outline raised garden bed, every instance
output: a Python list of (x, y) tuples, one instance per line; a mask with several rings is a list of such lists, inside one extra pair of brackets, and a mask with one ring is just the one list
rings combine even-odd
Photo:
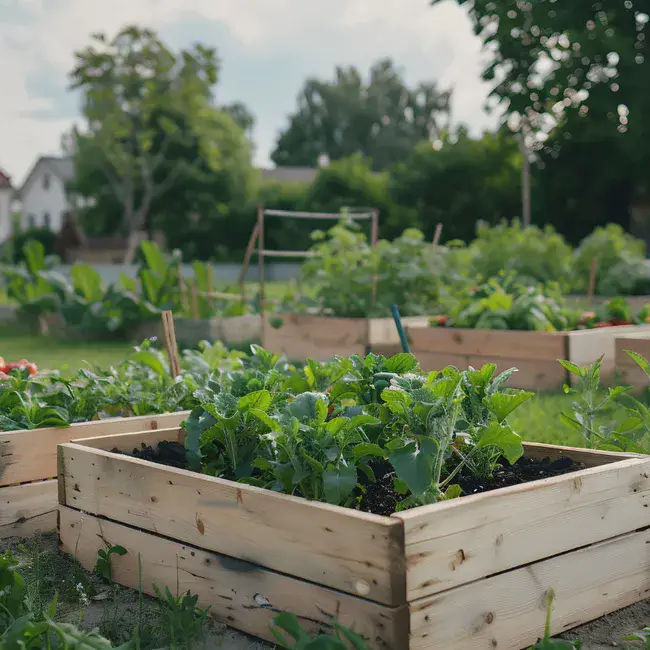
[(496, 363), (500, 372), (514, 366), (519, 369), (509, 380), (509, 386), (535, 390), (557, 390), (571, 381), (571, 375), (556, 361), (563, 358), (582, 366), (587, 365), (604, 355), (601, 373), (604, 382), (613, 381), (615, 373), (615, 342), (617, 336), (650, 332), (650, 326), (636, 326), (632, 325), (565, 332), (550, 332), (472, 329), (437, 327), (407, 327), (412, 352), (418, 359), (423, 370), (439, 370), (448, 365), (464, 368), (471, 366), (478, 368), (489, 362)]
[(60, 536), (63, 548), (91, 570), (100, 547), (122, 544), (129, 553), (113, 559), (113, 578), (121, 584), (153, 593), (152, 584), (169, 586), (180, 593), (190, 589), (223, 623), (272, 641), (268, 623), (279, 610), (294, 612), (305, 626), (318, 630), (334, 617), (368, 638), (372, 648), (400, 650), (497, 648), (517, 650), (533, 643), (543, 631), (548, 590), (556, 592), (551, 631), (556, 634), (638, 601), (650, 595), (650, 458), (609, 452), (525, 444), (525, 455), (531, 458), (571, 459), (585, 469), (554, 477), (443, 502), (384, 517), (286, 495), (120, 454), (171, 440), (183, 442), (183, 432), (176, 428), (82, 440), (59, 445)]
[[(323, 362), (329, 360), (334, 356), (349, 356), (355, 354), (363, 355), (370, 351), (389, 356), (399, 352), (401, 348), (398, 334), (392, 318), (343, 318), (302, 314), (280, 314), (272, 313), (265, 315), (263, 326), (263, 347), (274, 353), (281, 353), (293, 360), (302, 360), (308, 358)], [(405, 325), (424, 327), (430, 322), (428, 316), (414, 316), (402, 318)]]
[(645, 332), (625, 334), (616, 337), (615, 344), (615, 368), (617, 377), (622, 384), (629, 385), (639, 388), (647, 387), (650, 383), (650, 379), (640, 366), (624, 351), (628, 350), (637, 353), (650, 360), (650, 331)]
[[(260, 341), (262, 337), (262, 321), (259, 315), (247, 314), (242, 316), (226, 317), (216, 317), (208, 319), (186, 319), (182, 318), (175, 320), (175, 331), (177, 340), (184, 345), (193, 346), (202, 340), (214, 341), (219, 340), (226, 344), (239, 344)], [(142, 323), (130, 329), (128, 335), (129, 339), (138, 342), (153, 336), (163, 341), (163, 329), (160, 319), (147, 323)]]
[(28, 536), (37, 531), (50, 531), (56, 529), (57, 494), (57, 444), (90, 436), (98, 437), (120, 433), (141, 431), (178, 425), (188, 415), (185, 411), (152, 416), (118, 418), (75, 424), (65, 428), (47, 428), (8, 432), (0, 432), (0, 538), (15, 536)]

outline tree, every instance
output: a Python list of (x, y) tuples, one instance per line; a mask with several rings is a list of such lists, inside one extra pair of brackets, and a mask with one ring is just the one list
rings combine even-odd
[[(92, 160), (94, 178), (103, 180), (114, 203), (120, 206), (122, 231), (130, 240), (128, 259), (135, 253), (136, 234), (147, 227), (152, 206), (166, 198), (181, 177), (200, 170), (217, 172), (223, 168), (226, 159), (219, 147), (219, 139), (215, 134), (224, 132), (224, 114), (211, 104), (212, 90), (218, 79), (219, 62), (214, 50), (197, 44), (176, 54), (169, 50), (152, 30), (129, 26), (122, 29), (110, 42), (104, 34), (94, 34), (92, 44), (76, 54), (77, 62), (70, 75), (72, 87), (80, 89), (84, 97), (83, 111), (87, 130), (79, 138), (76, 162), (77, 169)], [(193, 150), (194, 158), (175, 158), (170, 154), (179, 147)], [(239, 129), (229, 117), (227, 129)], [(83, 177), (77, 185), (83, 186)]]
[(441, 149), (437, 149), (426, 143), (419, 144), (408, 159), (394, 170), (390, 184), (390, 198), (400, 209), (394, 207), (386, 236), (396, 236), (407, 226), (418, 227), (430, 241), (438, 223), (443, 224), (443, 238), (470, 240), (475, 236), (476, 223), (480, 220), (493, 224), (517, 214), (520, 207), (520, 174), (521, 160), (517, 143), (505, 127), (496, 134), (486, 133), (479, 139), (471, 138), (465, 129), (461, 128), (456, 135), (443, 136)]
[[(628, 0), (573, 0), (569, 3), (550, 0), (522, 0), (502, 2), (491, 0), (457, 0), (460, 5), (467, 5), (476, 30), (492, 54), (492, 60), (484, 71), (484, 77), (494, 83), (493, 94), (511, 115), (523, 117), (535, 136), (531, 143), (550, 163), (563, 153), (563, 141), (603, 143), (602, 148), (620, 160), (631, 161), (628, 170), (633, 175), (636, 196), (650, 198), (650, 150), (646, 145), (650, 130), (650, 58), (646, 52), (646, 28), (649, 16), (638, 9), (641, 3)], [(556, 133), (545, 146), (541, 143), (553, 127)], [(603, 165), (612, 162), (602, 156)]]
[(316, 166), (320, 155), (327, 155), (331, 161), (357, 154), (371, 158), (374, 170), (386, 170), (398, 160), (405, 157), (419, 141), (435, 139), (449, 118), (450, 91), (440, 91), (435, 83), (421, 83), (410, 89), (390, 59), (384, 59), (372, 66), (368, 82), (364, 81), (357, 67), (337, 68), (334, 81), (308, 80), (298, 99), (298, 110), (290, 119), (289, 127), (281, 134), (271, 158), (278, 166)]

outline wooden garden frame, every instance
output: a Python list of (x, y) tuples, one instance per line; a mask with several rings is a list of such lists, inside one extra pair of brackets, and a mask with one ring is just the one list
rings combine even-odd
[(568, 474), (422, 507), (385, 517), (306, 500), (113, 453), (170, 440), (184, 441), (181, 429), (171, 429), (83, 440), (59, 445), (60, 536), (63, 548), (91, 570), (101, 547), (118, 544), (127, 548), (127, 555), (113, 558), (113, 577), (119, 584), (153, 593), (152, 585), (195, 593), (221, 622), (271, 641), (269, 622), (279, 611), (290, 611), (311, 631), (326, 627), (334, 616), (369, 639), (371, 648), (386, 650), (474, 650), (478, 648), (518, 649), (531, 645), (543, 632), (549, 589), (556, 591), (551, 632), (556, 634), (648, 597), (650, 590), (650, 457), (525, 443), (525, 455), (536, 458), (572, 458), (586, 467)]
[(615, 378), (615, 340), (622, 335), (650, 333), (650, 325), (622, 326), (563, 332), (549, 332), (471, 329), (464, 328), (407, 326), (407, 333), (410, 340), (412, 353), (417, 357), (423, 370), (439, 370), (448, 365), (464, 368), (471, 366), (476, 368), (488, 363), (496, 363), (499, 372), (514, 367), (519, 370), (509, 379), (508, 386), (535, 390), (560, 390), (564, 384), (570, 384), (575, 378), (558, 363), (558, 359), (565, 359), (582, 366), (591, 364), (602, 355), (601, 377), (604, 383), (614, 382)]
[(643, 389), (650, 385), (650, 379), (642, 369), (625, 351), (628, 350), (638, 353), (650, 361), (650, 329), (643, 332), (629, 333), (623, 333), (616, 337), (615, 342), (615, 369), (617, 378), (623, 385), (630, 385), (636, 388)]
[(189, 411), (148, 416), (108, 419), (75, 424), (65, 428), (47, 428), (6, 432), (0, 432), (0, 539), (15, 536), (28, 536), (39, 530), (43, 532), (56, 530), (57, 496), (57, 445), (77, 438), (109, 436), (114, 434), (140, 431), (180, 425), (181, 421), (189, 415)]

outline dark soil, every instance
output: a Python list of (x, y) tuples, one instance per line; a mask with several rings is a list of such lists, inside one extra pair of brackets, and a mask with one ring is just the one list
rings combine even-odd
[[(461, 486), (464, 495), (470, 495), (560, 475), (584, 469), (584, 465), (567, 457), (554, 460), (521, 458), (512, 466), (503, 458), (490, 480), (475, 477), (465, 469), (460, 472), (452, 482)], [(394, 470), (388, 461), (369, 463), (376, 480), (371, 481), (363, 472), (359, 472), (360, 478), (359, 500), (358, 504), (361, 511), (387, 516), (395, 512), (398, 504), (406, 498), (394, 489)], [(169, 466), (188, 470), (185, 447), (176, 441), (158, 443), (157, 450), (147, 445), (135, 449), (128, 455)], [(123, 453), (114, 448), (114, 453)]]
[[(158, 448), (155, 449), (150, 446), (143, 445), (139, 448), (135, 448), (130, 455), (141, 459), (158, 463), (164, 465), (184, 469), (188, 468), (186, 457), (186, 451), (183, 445), (175, 441), (163, 441), (158, 443)], [(123, 453), (114, 448), (113, 453)]]
[(566, 457), (554, 460), (546, 459), (541, 460), (526, 458), (521, 458), (513, 466), (503, 459), (490, 480), (486, 480), (475, 477), (465, 470), (462, 470), (453, 482), (461, 486), (464, 495), (469, 495), (507, 487), (577, 471), (586, 468), (583, 464), (575, 462), (570, 458)]

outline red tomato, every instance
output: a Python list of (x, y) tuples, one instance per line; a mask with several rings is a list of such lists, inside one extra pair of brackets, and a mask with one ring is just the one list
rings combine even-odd
[(436, 321), (438, 326), (445, 326), (447, 322), (447, 316), (445, 315), (440, 315), (436, 317)]

